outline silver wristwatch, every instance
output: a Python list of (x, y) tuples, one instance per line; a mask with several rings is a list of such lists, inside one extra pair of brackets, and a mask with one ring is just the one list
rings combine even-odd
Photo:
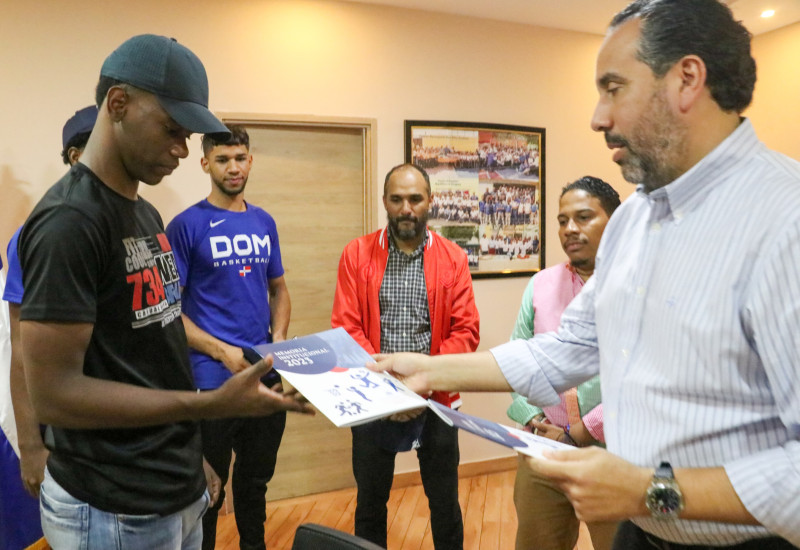
[(649, 488), (647, 489), (645, 502), (653, 517), (657, 519), (676, 519), (684, 507), (684, 502), (682, 493), (675, 479), (671, 465), (667, 462), (662, 462), (656, 470), (650, 484)]

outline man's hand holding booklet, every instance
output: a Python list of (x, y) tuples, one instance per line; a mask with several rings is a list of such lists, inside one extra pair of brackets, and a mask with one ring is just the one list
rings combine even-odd
[(373, 361), (370, 355), (341, 327), (281, 342), (256, 346), (251, 349), (260, 357), (273, 356), (273, 366), (286, 381), (338, 427), (347, 427), (394, 415), (401, 415), (426, 406), (426, 400), (410, 390), (389, 374), (370, 371), (364, 366)]
[[(427, 406), (447, 423), (530, 456), (542, 458), (542, 451), (568, 449), (572, 447), (527, 432), (459, 412), (417, 395), (388, 373), (371, 371), (364, 366), (373, 359), (342, 327), (282, 342), (252, 347), (258, 358), (273, 354), (273, 366), (286, 381), (338, 427), (348, 427), (387, 417), (402, 418), (406, 415), (415, 415), (420, 408)], [(248, 352), (248, 357), (257, 358)]]

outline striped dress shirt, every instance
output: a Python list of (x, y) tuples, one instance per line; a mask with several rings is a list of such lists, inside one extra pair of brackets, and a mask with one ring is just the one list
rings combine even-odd
[(764, 527), (698, 521), (633, 518), (637, 525), (656, 536), (678, 543), (722, 545), (777, 534), (800, 546), (800, 163), (767, 149), (745, 118), (734, 132), (699, 163), (669, 185), (648, 194), (640, 188), (612, 216), (598, 250), (595, 273), (563, 315), (559, 331), (491, 349), (510, 385), (536, 405), (558, 404), (558, 393), (600, 372), (603, 395), (607, 448), (635, 465), (654, 467), (667, 460), (675, 467), (723, 467), (745, 507)]

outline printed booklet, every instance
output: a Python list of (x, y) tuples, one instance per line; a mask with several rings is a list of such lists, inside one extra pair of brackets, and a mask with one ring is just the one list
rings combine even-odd
[[(261, 358), (273, 354), (275, 369), (314, 406), (338, 427), (347, 427), (357, 425), (405, 411), (426, 407), (426, 400), (410, 390), (389, 374), (370, 371), (364, 365), (373, 361), (371, 357), (342, 327), (280, 342), (255, 346), (251, 349)], [(246, 353), (251, 362), (250, 354)]]
[(494, 442), (511, 448), (520, 453), (541, 459), (543, 450), (555, 450), (574, 449), (574, 447), (518, 429), (505, 426), (488, 420), (463, 413), (429, 400), (428, 405), (443, 421), (450, 425), (464, 430)]

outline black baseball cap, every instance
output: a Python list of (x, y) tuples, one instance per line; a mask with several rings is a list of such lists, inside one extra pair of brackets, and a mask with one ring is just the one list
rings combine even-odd
[(103, 64), (100, 74), (131, 85), (154, 94), (167, 113), (183, 128), (194, 133), (211, 134), (230, 134), (229, 129), (208, 110), (209, 87), (206, 72), (202, 63), (195, 54), (172, 38), (150, 34), (143, 34), (128, 39), (107, 57)]
[(62, 148), (66, 149), (68, 142), (79, 134), (92, 131), (96, 121), (98, 110), (94, 104), (77, 111), (65, 124), (62, 130)]

